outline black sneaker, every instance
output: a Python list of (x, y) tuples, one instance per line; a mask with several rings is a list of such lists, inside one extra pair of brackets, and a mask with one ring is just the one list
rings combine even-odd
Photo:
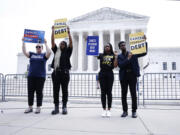
[(121, 117), (125, 117), (128, 116), (128, 112), (123, 112), (123, 115), (122, 113)]
[(65, 115), (67, 114), (67, 108), (62, 108), (62, 114)]
[(55, 106), (55, 109), (50, 113), (53, 115), (55, 115), (59, 113), (59, 107), (57, 106)]
[(137, 118), (137, 116), (136, 112), (132, 112), (132, 118)]

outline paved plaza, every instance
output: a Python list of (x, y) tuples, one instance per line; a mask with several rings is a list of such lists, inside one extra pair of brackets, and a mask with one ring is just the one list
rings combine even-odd
[(112, 118), (102, 118), (101, 115), (102, 110), (100, 104), (96, 104), (70, 103), (68, 110), (68, 115), (59, 114), (55, 116), (50, 115), (53, 108), (53, 103), (44, 103), (42, 110), (40, 114), (33, 114), (35, 113), (25, 114), (23, 113), (27, 103), (18, 101), (9, 101), (7, 102), (0, 102), (0, 107), (1, 111), (0, 116), (0, 135), (61, 135), (102, 135), (139, 135), (180, 135), (180, 115), (180, 106), (176, 105), (150, 105), (144, 106), (140, 105), (138, 111), (138, 118), (135, 119), (131, 118), (131, 113), (129, 108), (129, 116), (126, 118), (120, 118), (122, 111), (121, 105), (114, 105), (112, 111)]

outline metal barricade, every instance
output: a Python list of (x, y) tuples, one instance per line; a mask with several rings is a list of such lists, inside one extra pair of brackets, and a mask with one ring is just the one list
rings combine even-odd
[(1, 72), (0, 74), (0, 96), (2, 101), (4, 101), (4, 76)]
[(148, 100), (180, 100), (180, 73), (145, 73), (143, 77), (143, 104), (145, 104), (145, 101)]
[[(69, 93), (69, 97), (78, 97), (99, 98), (100, 96), (101, 90), (97, 88), (99, 84), (98, 83), (97, 77), (97, 73), (70, 73), (70, 77), (69, 88), (68, 87)], [(27, 96), (27, 76), (24, 74), (9, 74), (5, 76), (5, 96), (8, 97), (23, 97)], [(53, 88), (51, 76), (49, 73), (46, 77), (46, 80), (44, 85), (44, 89), (43, 91), (44, 97), (52, 97), (53, 95)], [(113, 98), (119, 98), (120, 100), (121, 94), (121, 90), (118, 73), (114, 73), (114, 79), (113, 88), (112, 92)], [(128, 99), (130, 98), (130, 94), (128, 94)], [(61, 91), (60, 94), (61, 96)]]
[[(98, 81), (96, 78), (97, 73), (70, 73), (69, 91), (69, 97), (94, 97), (92, 98), (100, 97), (100, 87), (99, 89), (97, 88), (99, 84), (98, 85)], [(9, 74), (5, 76), (5, 95), (8, 96), (14, 97), (19, 96), (27, 96), (27, 76), (24, 74)], [(43, 91), (44, 97), (49, 97), (53, 96), (53, 88), (51, 76), (49, 73), (46, 77), (46, 80), (44, 85), (44, 89)], [(113, 91), (113, 95), (116, 99), (117, 98), (121, 97), (121, 93), (118, 74), (114, 74), (114, 78)]]
[[(138, 104), (140, 100), (144, 102), (142, 103), (145, 104), (145, 101), (150, 100), (148, 101), (163, 100), (180, 100), (180, 73), (145, 73), (143, 76), (138, 79), (137, 87), (138, 93), (137, 92)], [(69, 97), (74, 97), (95, 98), (100, 98), (100, 96), (101, 90), (97, 88), (98, 86), (97, 73), (70, 73), (69, 92)], [(27, 95), (27, 76), (24, 74), (9, 74), (4, 77), (1, 73), (0, 76), (0, 87), (1, 93), (0, 93), (3, 101), (5, 100), (5, 96), (8, 97), (26, 97)], [(113, 98), (116, 98), (120, 100), (121, 96), (121, 90), (118, 73), (114, 73), (114, 79), (113, 88), (112, 92)], [(46, 77), (46, 79), (43, 92), (45, 98), (48, 97), (52, 97), (53, 95), (53, 88), (51, 76), (49, 73)], [(128, 92), (127, 100), (128, 99), (130, 99), (130, 92)], [(60, 97), (61, 95), (61, 89), (60, 91)]]
[(10, 97), (23, 96), (27, 96), (27, 75), (25, 74), (9, 74), (5, 75), (5, 96), (8, 97), (8, 96)]

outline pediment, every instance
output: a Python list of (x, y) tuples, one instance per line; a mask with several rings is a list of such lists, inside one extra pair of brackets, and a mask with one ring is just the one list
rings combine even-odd
[(84, 22), (101, 21), (108, 21), (119, 20), (132, 19), (136, 20), (141, 19), (147, 19), (150, 17), (141, 15), (138, 14), (132, 13), (129, 12), (116, 9), (107, 7), (103, 8), (102, 8), (91, 12), (81, 16), (75, 18), (69, 21), (70, 23), (79, 22)]

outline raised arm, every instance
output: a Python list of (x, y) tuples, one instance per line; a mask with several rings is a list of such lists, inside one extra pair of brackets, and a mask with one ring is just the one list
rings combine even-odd
[(114, 52), (115, 56), (114, 63), (114, 67), (117, 67), (118, 65), (118, 56), (117, 51)]
[(46, 58), (48, 59), (50, 56), (51, 55), (51, 51), (47, 44), (47, 40), (45, 39), (44, 39), (46, 50)]
[(71, 36), (69, 27), (67, 27), (68, 34), (69, 40), (69, 47), (72, 48), (73, 48), (72, 37)]
[(54, 33), (54, 26), (52, 26), (52, 29), (51, 40), (52, 50), (55, 46)]
[(29, 52), (26, 51), (26, 47), (24, 41), (24, 36), (22, 39), (22, 51), (24, 55), (28, 58), (29, 58), (30, 54), (29, 56)]

